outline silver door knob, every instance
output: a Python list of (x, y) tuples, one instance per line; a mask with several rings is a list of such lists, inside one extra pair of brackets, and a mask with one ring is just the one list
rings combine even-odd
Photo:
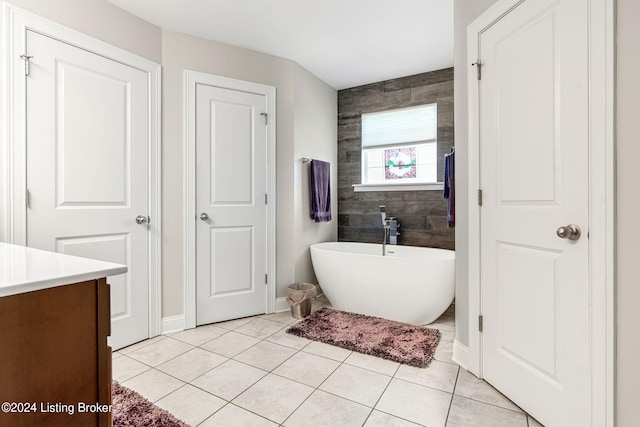
[(571, 225), (563, 226), (559, 227), (556, 231), (556, 233), (560, 238), (572, 240), (578, 240), (581, 236), (581, 231), (578, 226), (574, 224), (569, 224)]
[(207, 221), (209, 219), (209, 215), (206, 213), (201, 213), (200, 218), (203, 221)]
[(149, 223), (149, 217), (147, 216), (140, 215), (135, 218), (137, 224), (144, 224)]

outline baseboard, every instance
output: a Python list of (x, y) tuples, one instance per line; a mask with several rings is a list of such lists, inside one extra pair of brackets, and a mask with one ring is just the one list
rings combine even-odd
[(165, 334), (175, 332), (183, 331), (186, 326), (185, 319), (185, 315), (178, 315), (172, 316), (162, 318), (162, 334)]
[(468, 370), (469, 362), (469, 348), (458, 341), (454, 339), (453, 349), (452, 360), (466, 370)]
[(290, 306), (287, 302), (285, 297), (279, 297), (281, 298), (276, 298), (275, 311), (276, 313), (288, 311), (290, 310)]
[[(287, 302), (285, 297), (279, 297), (281, 298), (276, 298), (275, 311), (276, 313), (288, 311), (290, 310), (290, 306)], [(321, 292), (320, 291), (314, 299), (320, 298), (321, 297), (325, 294)]]

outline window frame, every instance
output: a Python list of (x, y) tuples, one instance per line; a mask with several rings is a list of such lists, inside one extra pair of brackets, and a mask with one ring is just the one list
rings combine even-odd
[[(433, 139), (423, 139), (411, 141), (397, 141), (386, 144), (382, 143), (365, 145), (363, 132), (361, 132), (361, 144), (360, 148), (361, 170), (361, 183), (353, 185), (354, 191), (358, 192), (363, 191), (400, 191), (423, 190), (439, 190), (443, 188), (443, 182), (437, 182), (437, 159), (438, 107), (437, 102), (407, 107), (403, 107), (369, 113), (365, 113), (361, 115), (361, 125), (364, 129), (364, 115), (371, 114), (390, 112), (397, 110), (406, 110), (418, 107), (431, 107), (433, 111), (434, 128), (432, 133), (434, 137)], [(368, 181), (369, 166), (367, 153), (376, 150), (381, 150), (383, 154), (385, 150), (392, 149), (410, 148), (415, 147), (416, 151), (421, 146), (426, 146), (429, 144), (436, 144), (435, 149), (435, 167), (436, 181), (417, 181), (417, 178), (408, 178), (413, 181), (407, 182), (400, 178), (396, 180), (387, 180), (383, 178), (383, 182), (378, 182), (372, 183)], [(418, 171), (418, 164), (416, 164), (416, 174)], [(386, 168), (383, 160), (383, 169)]]

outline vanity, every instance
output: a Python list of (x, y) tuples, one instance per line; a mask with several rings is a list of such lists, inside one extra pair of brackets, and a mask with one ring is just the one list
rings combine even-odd
[(105, 277), (126, 273), (127, 266), (55, 253), (0, 242), (0, 426), (111, 426), (111, 349), (107, 344), (107, 338), (110, 334), (110, 291)]

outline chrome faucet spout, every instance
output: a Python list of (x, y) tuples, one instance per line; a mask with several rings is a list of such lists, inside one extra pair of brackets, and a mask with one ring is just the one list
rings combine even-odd
[(384, 231), (384, 235), (382, 245), (382, 255), (385, 256), (386, 256), (386, 244), (388, 236), (389, 231), (389, 227), (386, 225), (385, 224)]

